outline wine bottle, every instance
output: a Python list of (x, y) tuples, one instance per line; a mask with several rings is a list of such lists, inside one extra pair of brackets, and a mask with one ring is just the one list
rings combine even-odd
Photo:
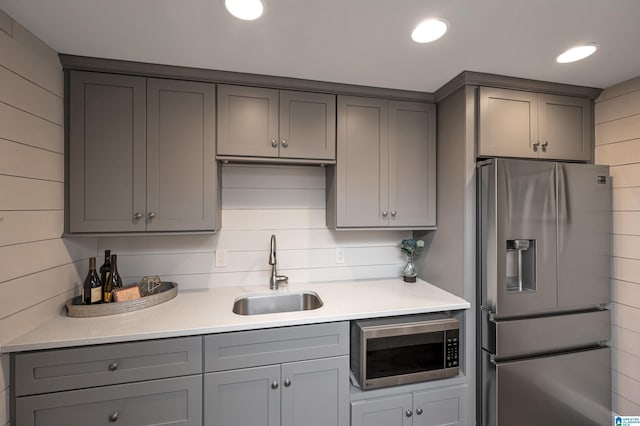
[(106, 284), (107, 276), (110, 270), (110, 263), (111, 251), (109, 250), (105, 250), (105, 259), (103, 264), (100, 268), (100, 279), (103, 286)]
[(102, 287), (98, 275), (96, 271), (96, 258), (92, 256), (89, 260), (89, 270), (84, 282), (83, 287), (83, 303), (88, 305), (91, 304), (101, 303), (102, 299)]
[(103, 288), (102, 299), (104, 303), (108, 303), (112, 301), (113, 291), (117, 289), (122, 288), (122, 281), (117, 269), (117, 255), (111, 255), (110, 260), (110, 268), (105, 282)]
[(113, 254), (115, 255), (111, 255), (111, 269), (112, 285), (114, 290), (117, 289), (121, 289), (123, 286), (122, 280), (117, 267), (117, 255)]

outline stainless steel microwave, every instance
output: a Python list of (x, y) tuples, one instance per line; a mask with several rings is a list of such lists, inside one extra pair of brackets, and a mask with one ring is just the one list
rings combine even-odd
[(438, 313), (375, 319), (351, 321), (351, 370), (358, 384), (363, 390), (425, 381), (455, 376), (459, 374), (459, 352), (460, 342), (459, 321), (445, 314)]

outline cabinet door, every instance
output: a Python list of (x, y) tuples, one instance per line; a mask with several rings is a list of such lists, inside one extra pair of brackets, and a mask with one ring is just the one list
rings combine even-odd
[(536, 144), (538, 140), (538, 132), (537, 93), (481, 87), (479, 91), (479, 131), (478, 156), (492, 156), (538, 158), (538, 148)]
[(319, 359), (285, 364), (282, 365), (282, 426), (349, 426), (349, 356)]
[(214, 230), (216, 223), (216, 197), (217, 179), (215, 153), (214, 126), (214, 84), (172, 80), (149, 79), (147, 89), (148, 98), (147, 105), (147, 231)]
[(239, 156), (277, 157), (279, 144), (278, 133), (278, 90), (240, 86), (218, 85), (218, 130), (217, 155)]
[(588, 161), (591, 157), (591, 134), (590, 127), (591, 115), (590, 100), (582, 98), (539, 94), (540, 158), (548, 159)]
[(335, 160), (335, 143), (336, 119), (335, 115), (336, 103), (335, 95), (288, 91), (280, 91), (280, 123), (279, 127), (280, 139), (279, 156), (285, 158), (320, 159)]
[(145, 231), (145, 219), (136, 219), (136, 213), (145, 214), (146, 170), (146, 86), (144, 78), (119, 75), (72, 71), (70, 77), (69, 126), (69, 232)]
[(408, 102), (394, 102), (390, 102), (389, 136), (389, 226), (416, 227), (436, 226), (436, 108), (434, 104), (428, 104)]
[(413, 404), (414, 412), (414, 421), (413, 426), (452, 426), (457, 425), (462, 426), (467, 425), (466, 415), (467, 411), (467, 385), (452, 387), (419, 392), (414, 392)]
[(16, 426), (106, 426), (114, 424), (128, 426), (174, 425), (191, 426), (200, 426), (202, 422), (202, 375), (192, 376), (94, 388), (82, 390), (60, 392), (27, 397), (16, 398)]
[(204, 393), (204, 426), (280, 426), (280, 365), (275, 365), (205, 374)]
[(388, 125), (388, 101), (378, 99), (338, 96), (336, 187), (336, 226), (341, 227), (379, 227), (388, 225), (388, 154), (389, 148)]
[(405, 394), (403, 395), (358, 401), (351, 403), (351, 426), (412, 426), (413, 422), (412, 411), (412, 398), (411, 394)]

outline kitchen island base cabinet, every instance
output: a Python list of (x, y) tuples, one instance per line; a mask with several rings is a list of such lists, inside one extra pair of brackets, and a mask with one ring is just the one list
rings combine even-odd
[(419, 391), (386, 397), (355, 401), (351, 403), (351, 426), (466, 426), (467, 385), (459, 385), (450, 387)]
[(348, 373), (349, 360), (348, 356), (313, 360), (205, 374), (205, 426), (349, 426), (349, 416), (347, 404), (348, 396)]
[(116, 424), (120, 426), (149, 426), (153, 425), (198, 426), (202, 424), (202, 375), (190, 376), (71, 391), (45, 394), (19, 398), (16, 402), (16, 426), (95, 426)]

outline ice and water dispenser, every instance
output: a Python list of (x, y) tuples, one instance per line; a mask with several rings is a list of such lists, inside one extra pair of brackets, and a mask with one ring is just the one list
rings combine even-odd
[(535, 274), (536, 266), (536, 239), (514, 239), (506, 241), (506, 286), (508, 292), (524, 292), (536, 290), (536, 278)]

